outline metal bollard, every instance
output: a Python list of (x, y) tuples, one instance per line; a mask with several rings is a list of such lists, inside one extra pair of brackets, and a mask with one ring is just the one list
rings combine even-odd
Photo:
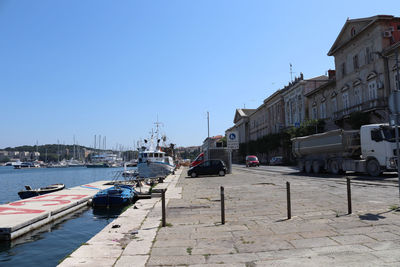
[(352, 214), (352, 208), (351, 191), (350, 182), (350, 178), (346, 178), (347, 182), (347, 191), (348, 207), (348, 214)]
[(166, 189), (162, 189), (161, 193), (162, 201), (162, 227), (165, 227), (166, 225), (166, 216), (165, 201), (165, 193)]
[(287, 209), (288, 219), (291, 219), (291, 204), (290, 189), (290, 183), (288, 182), (286, 182), (287, 192)]
[(225, 224), (225, 211), (224, 196), (224, 187), (222, 186), (220, 187), (221, 201), (221, 223), (224, 224)]

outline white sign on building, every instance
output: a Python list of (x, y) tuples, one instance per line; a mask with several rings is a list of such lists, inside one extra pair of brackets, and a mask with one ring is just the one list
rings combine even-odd
[(228, 132), (227, 133), (227, 148), (230, 149), (239, 149), (239, 135), (238, 131), (230, 131)]

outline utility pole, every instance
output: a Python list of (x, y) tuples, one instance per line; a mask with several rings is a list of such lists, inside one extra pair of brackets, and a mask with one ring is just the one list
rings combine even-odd
[[(396, 145), (397, 165), (398, 177), (399, 197), (400, 199), (400, 155), (399, 136), (399, 131), (398, 126), (400, 117), (399, 116), (399, 109), (398, 111), (399, 104), (397, 101), (397, 96), (395, 99), (395, 104), (397, 111), (395, 117), (396, 120), (395, 125), (395, 131)], [(396, 65), (396, 73), (397, 75), (395, 92), (396, 90), (398, 94), (400, 90), (399, 65), (398, 62), (398, 49), (397, 47), (395, 51)]]

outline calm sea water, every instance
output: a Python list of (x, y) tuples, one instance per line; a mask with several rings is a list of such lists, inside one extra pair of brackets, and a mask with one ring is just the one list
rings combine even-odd
[[(119, 214), (95, 214), (91, 208), (87, 208), (78, 211), (11, 242), (0, 241), (0, 266), (56, 266), (59, 262), (101, 230), (115, 218)], [(33, 188), (37, 188), (56, 183), (63, 183), (68, 188), (99, 180), (112, 180), (115, 176), (116, 172), (123, 170), (119, 168), (87, 168), (83, 167), (69, 168), (53, 168), (23, 169), (17, 170), (12, 167), (0, 167), (0, 204), (19, 200), (17, 192), (23, 189), (25, 185), (29, 185)]]

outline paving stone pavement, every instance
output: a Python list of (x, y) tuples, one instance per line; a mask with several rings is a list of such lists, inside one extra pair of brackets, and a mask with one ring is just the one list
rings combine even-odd
[[(347, 216), (347, 203), (346, 182), (344, 178), (336, 176), (309, 177), (296, 174), (283, 174), (261, 171), (251, 168), (235, 167), (231, 175), (194, 178), (186, 177), (186, 170), (183, 171), (176, 186), (182, 188), (182, 198), (170, 199), (167, 209), (167, 221), (169, 226), (158, 230), (145, 266), (327, 266), (400, 266), (400, 213), (392, 208), (400, 202), (397, 184), (355, 180), (352, 184), (352, 194), (353, 214)], [(225, 225), (221, 225), (220, 200), (220, 186), (224, 186), (225, 191), (226, 221)], [(292, 218), (287, 220), (286, 181), (291, 183)]]
[[(352, 194), (353, 214), (347, 215), (347, 204), (346, 181), (344, 177), (324, 175), (311, 177), (297, 174), (286, 174), (265, 171), (258, 168), (247, 168), (235, 166), (232, 174), (221, 177), (217, 176), (193, 178), (186, 177), (187, 169), (182, 168), (174, 175), (169, 176), (159, 187), (167, 188), (166, 196), (167, 204), (167, 227), (160, 227), (161, 211), (161, 203), (159, 198), (137, 201), (137, 209), (130, 208), (98, 234), (64, 260), (59, 266), (146, 266), (150, 267), (161, 266), (242, 266), (246, 267), (261, 266), (400, 266), (400, 213), (393, 209), (399, 204), (399, 193), (397, 184), (378, 180), (367, 180), (353, 179), (352, 184)], [(287, 220), (286, 184), (287, 180), (291, 185), (292, 218)], [(222, 226), (221, 217), (220, 186), (224, 186), (226, 223)], [(121, 224), (120, 228), (112, 229), (114, 224)]]

